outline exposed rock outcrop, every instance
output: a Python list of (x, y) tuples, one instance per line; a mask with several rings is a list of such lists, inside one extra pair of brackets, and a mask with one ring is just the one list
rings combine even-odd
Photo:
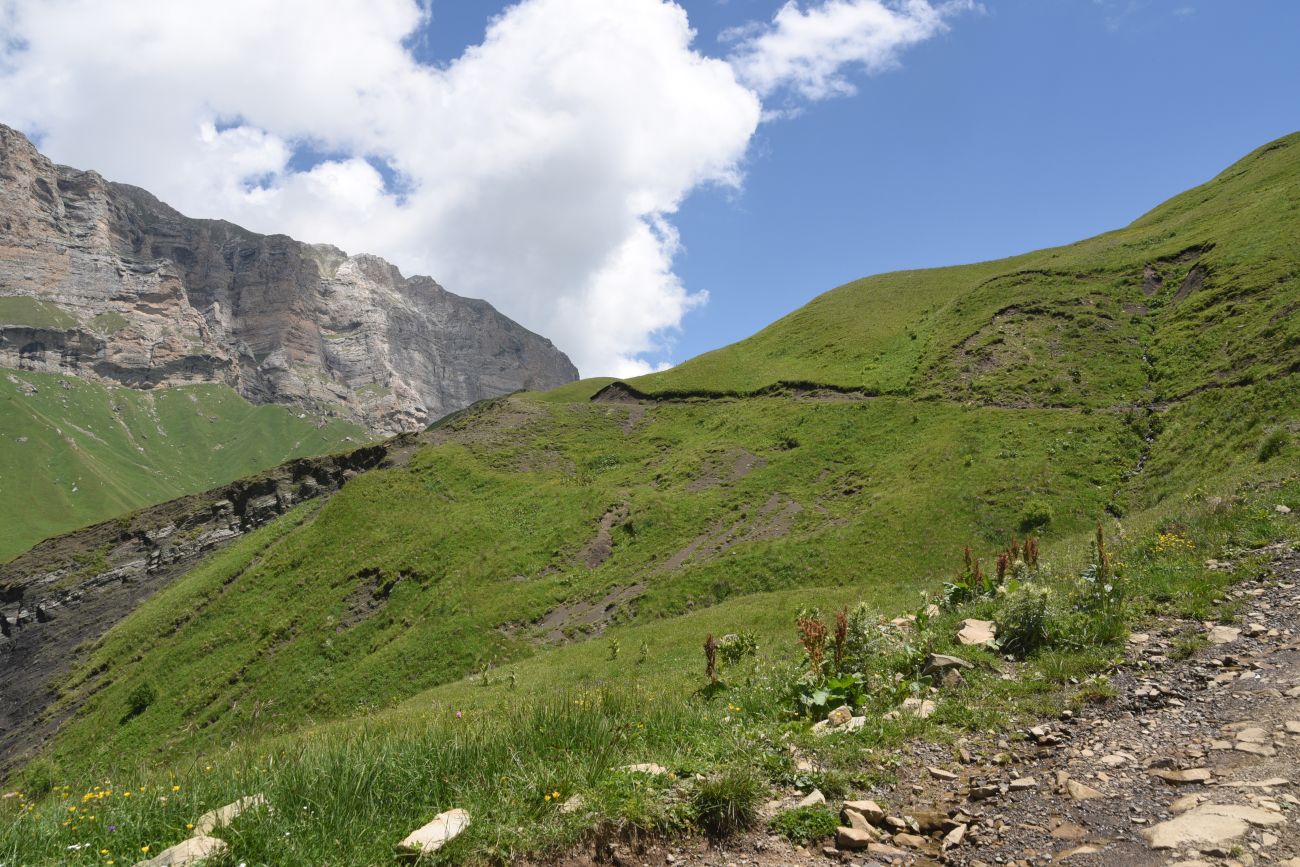
[(105, 181), (100, 175), (53, 164), (19, 133), (0, 124), (0, 366), (61, 372), (138, 388), (190, 382), (224, 382), (254, 402), (275, 402), (352, 419), (378, 434), (410, 431), (483, 398), (521, 389), (548, 389), (576, 379), (577, 369), (550, 342), (505, 317), (487, 303), (450, 294), (427, 276), (404, 278), (396, 267), (373, 255), (348, 255), (332, 246), (303, 244), (283, 235), (260, 235), (223, 221), (189, 219), (141, 189)]

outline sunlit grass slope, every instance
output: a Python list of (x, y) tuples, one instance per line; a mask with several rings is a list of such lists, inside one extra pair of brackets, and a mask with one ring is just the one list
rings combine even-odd
[(323, 453), (367, 441), (367, 434), (357, 426), (333, 419), (324, 425), (279, 406), (254, 406), (224, 385), (196, 385), (145, 392), (124, 388), (111, 388), (74, 377), (0, 369), (0, 551), (0, 560), (13, 556), (42, 539), (140, 507), (211, 488), (299, 456)]
[(1102, 406), (1181, 396), (1203, 385), (1253, 381), (1295, 370), (1300, 361), (1300, 232), (1300, 134), (1292, 134), (1254, 152), (1212, 180), (1161, 205), (1126, 228), (1072, 245), (977, 265), (887, 274), (856, 281), (824, 294), (750, 338), (686, 362), (672, 370), (630, 380), (635, 389), (651, 394), (718, 394), (752, 392), (784, 382), (804, 382), (877, 392), (1072, 406)]
[[(77, 709), (48, 752), (63, 768), (121, 769), (142, 760), (174, 761), (399, 704), (432, 688), (464, 695), (469, 672), (515, 666), (549, 688), (583, 683), (605, 653), (624, 660), (649, 647), (642, 673), (681, 689), (679, 661), (699, 653), (700, 630), (753, 630), (788, 647), (788, 626), (800, 602), (864, 600), (896, 613), (942, 585), (965, 544), (987, 552), (1031, 531), (1051, 545), (1079, 548), (1096, 522), (1147, 529), (1190, 503), (1295, 476), (1300, 422), (1297, 375), (1300, 254), (1294, 232), (1300, 195), (1300, 138), (1290, 137), (1117, 233), (1003, 262), (875, 278), (835, 290), (743, 343), (631, 384), (642, 392), (693, 399), (636, 403), (589, 399), (610, 381), (583, 381), (543, 395), (520, 394), (479, 405), (433, 430), (406, 466), (364, 473), (313, 514), (297, 513), (184, 576), (89, 648), (64, 688), (64, 702)], [(147, 682), (158, 694), (146, 713), (125, 715), (129, 694)], [(847, 394), (764, 389), (779, 382), (834, 386)]]

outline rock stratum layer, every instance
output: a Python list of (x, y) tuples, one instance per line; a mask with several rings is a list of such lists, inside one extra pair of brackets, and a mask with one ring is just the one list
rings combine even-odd
[(253, 402), (285, 404), (354, 421), (379, 434), (411, 431), (480, 399), (520, 389), (548, 389), (578, 378), (575, 366), (549, 341), (521, 327), (485, 302), (452, 295), (427, 276), (403, 277), (396, 267), (373, 255), (349, 256), (333, 246), (305, 244), (283, 235), (260, 235), (224, 221), (189, 219), (140, 188), (105, 181), (99, 174), (53, 164), (19, 133), (0, 124), (0, 367), (59, 372), (141, 389), (181, 383), (224, 382)]

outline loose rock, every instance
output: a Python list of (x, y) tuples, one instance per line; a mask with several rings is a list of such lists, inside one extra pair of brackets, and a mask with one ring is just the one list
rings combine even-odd
[(996, 628), (994, 622), (990, 621), (968, 618), (962, 621), (957, 637), (958, 641), (963, 645), (972, 646), (991, 644), (996, 639)]
[(1212, 774), (1207, 768), (1197, 768), (1193, 769), (1172, 771), (1156, 769), (1149, 772), (1154, 776), (1176, 785), (1183, 785), (1205, 783), (1212, 779)]
[(1065, 784), (1066, 791), (1070, 798), (1075, 801), (1085, 801), (1104, 797), (1101, 792), (1075, 780), (1067, 780)]
[(867, 848), (876, 841), (876, 837), (866, 830), (849, 827), (841, 827), (837, 829), (836, 842), (837, 848), (844, 850), (858, 850)]
[(429, 823), (411, 833), (398, 844), (398, 849), (416, 854), (429, 854), (437, 851), (467, 828), (470, 823), (470, 814), (462, 809), (454, 809), (439, 814)]
[(1248, 806), (1207, 804), (1182, 814), (1174, 819), (1159, 824), (1142, 833), (1152, 849), (1169, 849), (1187, 846), (1208, 846), (1225, 844), (1244, 835), (1251, 825), (1262, 827), (1271, 827), (1284, 824), (1286, 820), (1278, 814)]

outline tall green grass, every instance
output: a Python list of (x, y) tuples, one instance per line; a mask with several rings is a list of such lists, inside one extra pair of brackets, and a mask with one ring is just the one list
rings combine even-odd
[[(501, 863), (608, 840), (701, 831), (723, 835), (755, 822), (754, 807), (777, 786), (820, 786), (834, 798), (862, 792), (890, 778), (898, 746), (914, 736), (951, 741), (967, 732), (1000, 728), (1107, 696), (1105, 672), (1123, 651), (1122, 635), (1097, 643), (1076, 638), (1028, 655), (1014, 681), (1003, 680), (1004, 661), (985, 651), (962, 647), (959, 653), (976, 663), (964, 686), (932, 695), (940, 707), (928, 721), (883, 715), (904, 696), (883, 677), (866, 704), (869, 724), (851, 737), (816, 738), (790, 698), (799, 687), (800, 655), (793, 640), (793, 609), (785, 608), (771, 632), (760, 632), (760, 655), (722, 670), (722, 689), (707, 689), (700, 649), (674, 659), (670, 671), (644, 672), (634, 687), (627, 675), (643, 662), (606, 659), (610, 684), (577, 689), (559, 655), (544, 666), (520, 667), (518, 681), (433, 690), (403, 708), (209, 754), (165, 768), (154, 764), (98, 776), (42, 764), (26, 778), (47, 781), (48, 794), (0, 800), (0, 862), (28, 865), (130, 863), (147, 845), (153, 853), (184, 838), (197, 815), (247, 794), (264, 793), (271, 809), (249, 811), (221, 834), (233, 847), (226, 865), (339, 865), (392, 863), (392, 845), (437, 813), (457, 806), (471, 811), (471, 828), (428, 863)], [(1244, 491), (1245, 501), (1229, 508), (1191, 502), (1165, 515), (1166, 531), (1137, 534), (1116, 546), (1117, 570), (1130, 591), (1126, 615), (1134, 627), (1153, 614), (1200, 617), (1201, 598), (1219, 597), (1232, 581), (1256, 574), (1258, 565), (1242, 552), (1295, 533), (1297, 519), (1273, 512), (1272, 503), (1300, 501), (1300, 482), (1293, 478), (1279, 488)], [(950, 609), (919, 629), (916, 652), (955, 650), (952, 636), (957, 620), (998, 608), (993, 598)], [(1237, 558), (1236, 573), (1206, 572), (1202, 562), (1207, 553)], [(667, 767), (666, 777), (628, 772), (625, 766), (649, 761)], [(817, 772), (796, 769), (790, 746), (817, 760)], [(814, 595), (826, 607), (850, 603), (828, 590)], [(789, 819), (777, 827), (785, 834), (819, 826)], [(1056, 569), (1060, 582), (1073, 582), (1072, 570)], [(592, 642), (578, 649), (596, 657), (599, 643)], [(696, 621), (688, 631), (698, 638), (706, 623)], [(1186, 544), (1168, 542), (1173, 525)], [(725, 616), (726, 603), (709, 614)]]

